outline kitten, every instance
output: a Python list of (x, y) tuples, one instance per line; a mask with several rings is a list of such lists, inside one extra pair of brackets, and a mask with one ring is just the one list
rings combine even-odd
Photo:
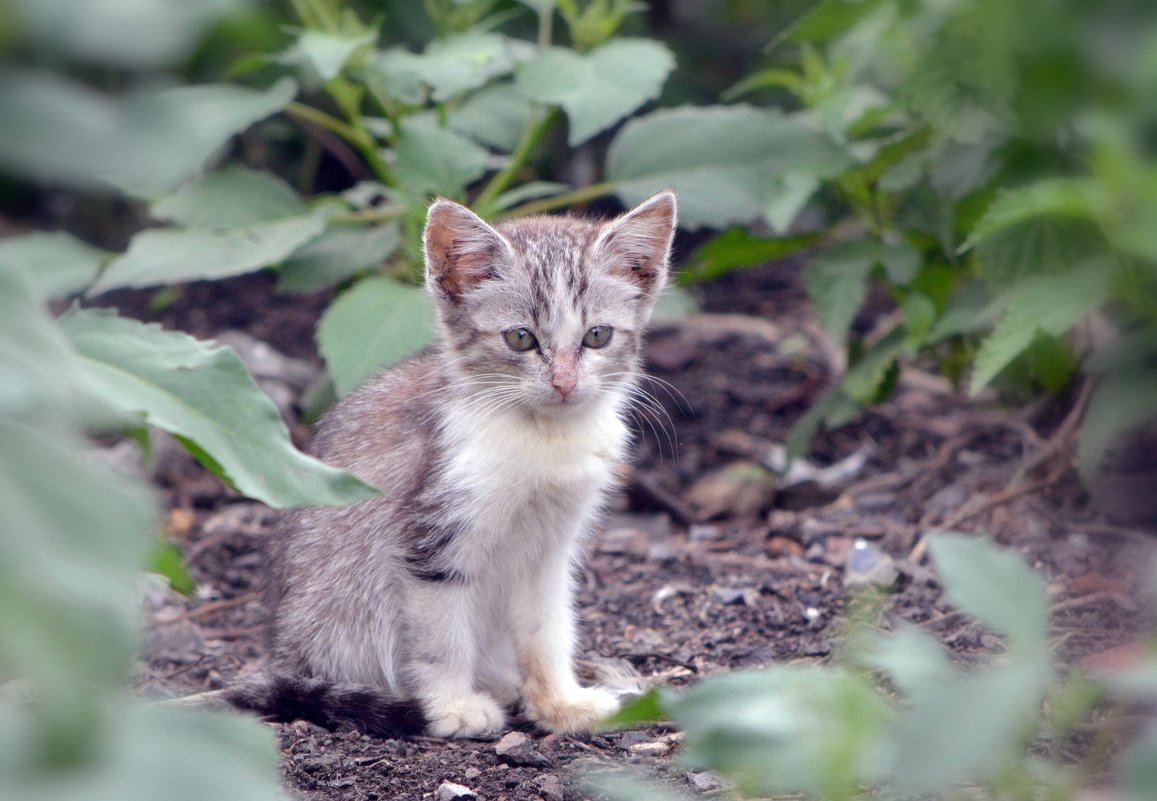
[(676, 213), (674, 195), (666, 191), (612, 222), (541, 216), (490, 226), (463, 206), (441, 199), (430, 207), (424, 237), (427, 288), (436, 302), (439, 336), (434, 349), (376, 377), (336, 406), (320, 424), (314, 443), (315, 455), (381, 489), (382, 497), (346, 507), (291, 510), (275, 535), (271, 596), (273, 646), (269, 669), (261, 684), (232, 693), (232, 702), (284, 720), (303, 716), (328, 726), (344, 720), (386, 737), (420, 730), (441, 737), (469, 737), (497, 731), (505, 725), (505, 710), (520, 702), (530, 718), (548, 731), (585, 731), (617, 708), (616, 696), (605, 689), (580, 687), (572, 665), (576, 636), (573, 575), (583, 542), (614, 483), (630, 438), (624, 421), (640, 371), (641, 336), (666, 279)]

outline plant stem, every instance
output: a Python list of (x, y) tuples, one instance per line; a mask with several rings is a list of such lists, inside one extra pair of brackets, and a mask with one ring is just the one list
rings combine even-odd
[(407, 212), (406, 207), (399, 205), (387, 205), (373, 208), (331, 215), (327, 221), (339, 224), (350, 223), (370, 223), (383, 222), (403, 217)]
[(508, 188), (525, 165), (534, 150), (550, 128), (554, 125), (558, 117), (558, 108), (550, 108), (544, 115), (539, 108), (532, 108), (519, 142), (505, 167), (493, 176), (475, 199), (473, 204), (476, 209), (484, 210), (500, 194)]
[(554, 3), (552, 2), (543, 12), (539, 14), (538, 24), (537, 45), (540, 49), (544, 49), (550, 46), (552, 41), (552, 28), (554, 13)]
[(588, 201), (611, 194), (617, 188), (617, 183), (612, 181), (605, 181), (600, 183), (588, 185), (563, 194), (526, 203), (495, 216), (496, 221), (532, 215)]
[(359, 124), (352, 125), (315, 108), (298, 102), (292, 102), (286, 109), (287, 113), (300, 120), (315, 125), (338, 135), (358, 149), (375, 175), (381, 182), (391, 186), (395, 185), (395, 180), (389, 167), (381, 158), (377, 151), (377, 146), (373, 137)]
[(352, 144), (360, 148), (372, 143), (366, 141), (364, 133), (341, 120), (327, 113), (308, 105), (296, 101), (290, 103), (285, 110), (291, 116), (322, 128), (336, 134)]

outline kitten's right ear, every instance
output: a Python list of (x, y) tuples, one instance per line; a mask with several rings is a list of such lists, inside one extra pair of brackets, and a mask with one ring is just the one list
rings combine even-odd
[(496, 275), (497, 265), (512, 255), (509, 244), (496, 230), (464, 206), (445, 199), (438, 199), (430, 206), (423, 236), (427, 285), (434, 294), (457, 304), (470, 288)]

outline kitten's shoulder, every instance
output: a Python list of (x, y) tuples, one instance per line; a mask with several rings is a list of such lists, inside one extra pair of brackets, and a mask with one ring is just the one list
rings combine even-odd
[(400, 436), (419, 436), (434, 429), (437, 400), (444, 396), (449, 383), (441, 356), (437, 351), (428, 351), (404, 361), (389, 370), (376, 375), (333, 407), (317, 425), (311, 450), (324, 460), (348, 449), (360, 450), (365, 447), (381, 447), (386, 441)]

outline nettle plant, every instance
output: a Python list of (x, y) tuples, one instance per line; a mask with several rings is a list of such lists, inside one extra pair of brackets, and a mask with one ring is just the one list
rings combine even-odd
[[(684, 279), (707, 278), (801, 249), (824, 245), (803, 272), (807, 290), (828, 333), (847, 352), (849, 368), (834, 389), (798, 424), (791, 444), (798, 453), (821, 426), (837, 427), (891, 393), (902, 361), (932, 357), (946, 374), (976, 393), (994, 382), (1013, 392), (1058, 391), (1069, 385), (1079, 367), (1101, 378), (1085, 417), (1080, 452), (1083, 476), (1089, 479), (1116, 435), (1157, 417), (1157, 184), (1151, 140), (1157, 82), (1157, 37), (1152, 6), (1139, 2), (1083, 5), (1054, 0), (949, 2), (881, 0), (825, 0), (772, 42), (772, 57), (783, 53), (784, 65), (757, 72), (731, 90), (729, 97), (789, 96), (811, 123), (837, 144), (837, 156), (823, 164), (800, 158), (765, 189), (762, 219), (779, 236), (757, 237), (737, 228), (700, 249)], [(855, 322), (874, 285), (885, 288), (896, 311), (871, 329)], [(831, 224), (810, 234), (786, 235), (795, 217), (810, 202), (822, 208)], [(1106, 350), (1090, 358), (1090, 341)]]
[[(1087, 797), (1091, 785), (1105, 786), (1105, 770), (1113, 763), (1114, 799), (1141, 801), (1157, 795), (1157, 729), (1150, 721), (1129, 746), (1110, 761), (1109, 752), (1131, 711), (1157, 698), (1157, 663), (1150, 662), (1095, 679), (1053, 663), (1050, 652), (1048, 603), (1044, 582), (1016, 555), (970, 534), (940, 533), (931, 538), (930, 550), (948, 602), (1006, 640), (1006, 651), (970, 665), (956, 665), (943, 645), (918, 625), (888, 619), (881, 596), (861, 596), (852, 603), (851, 619), (833, 664), (821, 666), (786, 665), (710, 678), (685, 691), (658, 688), (621, 711), (614, 722), (625, 726), (663, 719), (673, 719), (687, 736), (680, 767), (719, 771), (745, 796), (760, 798), (802, 797), (824, 801), (924, 799), (1014, 801), (1066, 801)], [(614, 798), (670, 801), (684, 797), (618, 774), (589, 780)], [(1082, 737), (1088, 746), (1079, 763), (1066, 754)]]

